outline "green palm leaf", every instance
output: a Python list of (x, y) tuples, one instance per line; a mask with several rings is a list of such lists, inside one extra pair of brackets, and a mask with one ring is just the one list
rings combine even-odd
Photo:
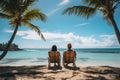
[(4, 13), (0, 13), (0, 17), (3, 18), (10, 19), (11, 17), (11, 16)]
[(18, 5), (16, 4), (18, 4), (17, 0), (10, 0), (12, 1), (7, 0), (7, 1), (2, 2), (2, 4), (0, 4), (0, 9), (1, 7), (2, 11), (8, 14), (16, 14), (14, 13), (18, 11), (15, 11), (18, 9)]
[(39, 34), (44, 41), (45, 39), (45, 38), (42, 33), (38, 27), (39, 26), (36, 26), (29, 22), (24, 20), (25, 21), (20, 22), (24, 25), (25, 25), (30, 28), (36, 32), (37, 32), (38, 36)]
[(63, 13), (64, 15), (65, 13), (69, 15), (74, 14), (78, 16), (81, 16), (89, 18), (90, 16), (94, 15), (96, 11), (98, 11), (102, 12), (104, 17), (109, 23), (113, 25), (116, 35), (118, 39), (120, 45), (120, 32), (118, 27), (116, 23), (114, 17), (115, 11), (119, 6), (120, 8), (120, 0), (83, 0), (84, 6), (80, 5), (81, 6), (76, 6), (70, 7), (64, 10)]
[(99, 4), (101, 4), (100, 0), (84, 0), (83, 3), (89, 6), (95, 6)]
[(75, 6), (68, 8), (63, 11), (63, 14), (67, 14), (66, 13), (69, 15), (74, 14), (78, 16), (82, 16), (88, 18), (93, 15), (95, 14), (96, 10), (95, 8), (84, 6)]
[(25, 0), (22, 2), (24, 6), (23, 6), (22, 10), (23, 8), (23, 11), (27, 10), (29, 7), (37, 1), (39, 0)]
[(42, 13), (39, 9), (36, 8), (28, 10), (29, 6), (30, 6), (35, 2), (38, 0), (6, 0), (2, 2), (1, 1), (0, 6), (1, 11), (0, 16), (2, 18), (8, 18), (11, 25), (15, 28), (18, 23), (19, 26), (23, 24), (23, 20), (24, 21), (27, 21), (25, 22), (24, 23), (25, 24), (26, 22), (27, 26), (30, 26), (30, 28), (35, 29), (36, 33), (37, 31), (40, 36), (41, 34), (41, 37), (44, 41), (45, 39), (40, 30), (37, 30), (40, 28), (36, 28), (32, 27), (35, 26), (28, 21), (30, 21), (34, 19), (40, 19), (42, 21), (46, 21), (46, 15)]
[(46, 19), (46, 15), (39, 11), (40, 10), (36, 8), (34, 9), (28, 10), (28, 11), (24, 13), (23, 18), (29, 21), (33, 20), (34, 19), (41, 19), (43, 21), (47, 20)]

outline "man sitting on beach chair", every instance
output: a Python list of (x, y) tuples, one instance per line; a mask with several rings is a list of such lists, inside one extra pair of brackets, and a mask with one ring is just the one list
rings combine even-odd
[(60, 53), (61, 52), (57, 51), (57, 49), (56, 45), (53, 45), (51, 51), (48, 52), (49, 57), (48, 58), (48, 67), (50, 68), (51, 67), (51, 63), (54, 63), (54, 66), (60, 66)]
[(67, 67), (69, 63), (73, 63), (73, 67), (76, 67), (75, 61), (76, 59), (76, 52), (70, 48), (72, 48), (72, 46), (70, 42), (67, 46), (68, 48), (68, 50), (63, 53), (63, 66), (66, 67)]

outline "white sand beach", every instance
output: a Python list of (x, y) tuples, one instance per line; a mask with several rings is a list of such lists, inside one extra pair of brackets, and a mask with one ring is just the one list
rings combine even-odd
[(54, 68), (48, 69), (47, 65), (42, 65), (32, 66), (28, 65), (30, 66), (0, 66), (0, 80), (119, 80), (120, 78), (120, 67), (104, 66), (79, 66), (75, 69), (71, 67), (71, 65), (67, 68), (62, 67), (62, 69), (56, 68)]

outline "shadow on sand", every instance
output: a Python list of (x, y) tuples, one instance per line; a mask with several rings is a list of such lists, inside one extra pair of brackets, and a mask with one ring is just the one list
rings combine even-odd
[(63, 67), (70, 70), (80, 70), (80, 68), (78, 67), (66, 66)]
[(52, 67), (48, 67), (48, 70), (62, 70), (62, 66), (50, 66)]
[(22, 76), (26, 76), (27, 75), (28, 76), (33, 75), (34, 77), (38, 74), (44, 75), (43, 74), (45, 73), (43, 72), (39, 72), (36, 70), (40, 70), (45, 68), (45, 66), (43, 65), (39, 66), (0, 66), (0, 80), (16, 80), (16, 75)]
[[(50, 67), (51, 70), (54, 70), (52, 71), (47, 71), (47, 67), (48, 66), (42, 65), (38, 66), (0, 66), (0, 80), (18, 80), (19, 77), (21, 78), (19, 80), (22, 80), (22, 78), (26, 77), (30, 78), (28, 79), (26, 80), (29, 80), (31, 78), (31, 79), (35, 80), (33, 79), (41, 80), (39, 79), (48, 80), (55, 80), (56, 78), (54, 76), (50, 77), (50, 74), (55, 75), (60, 73), (64, 73), (62, 74), (66, 73), (66, 70), (62, 70), (61, 71), (62, 67), (57, 67), (59, 66), (54, 67)], [(68, 66), (64, 68), (66, 69), (73, 70), (75, 71), (71, 71), (68, 73), (73, 72), (70, 74), (74, 74), (73, 75), (67, 78), (62, 79), (62, 77), (59, 79), (63, 80), (70, 79), (77, 76), (82, 76), (85, 78), (83, 79), (78, 79), (81, 80), (120, 80), (120, 68), (116, 67), (106, 66), (96, 66), (80, 67), (81, 68), (77, 67), (76, 68), (74, 67)], [(59, 70), (57, 71), (53, 71), (55, 70)], [(80, 74), (83, 73), (85, 74)], [(78, 77), (81, 78), (83, 77)], [(46, 71), (44, 71), (45, 69)], [(77, 70), (79, 71), (76, 71)]]
[[(86, 76), (86, 77), (88, 80), (116, 80), (120, 80), (120, 68), (108, 66), (103, 66), (95, 67), (91, 66), (93, 67), (89, 66), (90, 67), (86, 67), (80, 71), (88, 74), (91, 74)], [(109, 77), (110, 78), (108, 79), (108, 77), (105, 77), (105, 75), (108, 75)], [(98, 76), (93, 76), (93, 75), (97, 75)]]

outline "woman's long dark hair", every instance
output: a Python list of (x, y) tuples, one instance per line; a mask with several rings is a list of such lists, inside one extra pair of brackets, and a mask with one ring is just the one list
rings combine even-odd
[(57, 51), (57, 46), (55, 45), (53, 45), (51, 49), (51, 51)]

